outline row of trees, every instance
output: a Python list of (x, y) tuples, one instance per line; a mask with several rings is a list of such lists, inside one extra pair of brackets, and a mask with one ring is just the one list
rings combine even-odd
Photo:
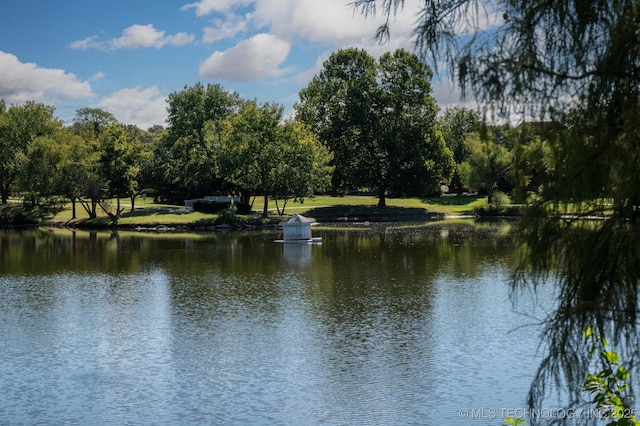
[(54, 196), (64, 197), (73, 203), (73, 215), (76, 215), (76, 202), (80, 203), (91, 217), (96, 217), (98, 205), (115, 219), (121, 212), (119, 204), (114, 214), (103, 202), (107, 197), (135, 197), (141, 163), (148, 157), (138, 136), (144, 133), (134, 126), (119, 125), (112, 115), (101, 110), (85, 108), (77, 111), (76, 119), (71, 127), (65, 127), (61, 121), (54, 117), (54, 108), (33, 102), (17, 105), (6, 108), (5, 103), (0, 103), (0, 183), (2, 203), (6, 204), (11, 193), (20, 192), (28, 203), (35, 205)]
[(240, 195), (243, 201), (248, 203), (251, 196), (260, 195), (265, 199), (263, 216), (267, 215), (269, 196), (278, 199), (303, 198), (328, 189), (333, 168), (330, 164), (333, 155), (309, 128), (297, 120), (284, 120), (282, 106), (268, 103), (260, 105), (253, 101), (243, 101), (234, 93), (225, 91), (220, 85), (197, 85), (172, 94), (168, 98), (168, 128), (155, 143), (153, 175), (149, 177), (149, 182), (167, 201), (176, 202), (217, 192)]
[[(7, 108), (3, 104), (0, 113), (0, 182), (3, 205), (12, 193), (21, 193), (33, 206), (54, 196), (63, 197), (73, 203), (73, 216), (76, 216), (76, 203), (80, 203), (91, 218), (96, 218), (99, 207), (116, 222), (124, 209), (120, 207), (120, 198), (130, 198), (132, 211), (138, 194), (146, 192), (181, 203), (184, 199), (220, 191), (242, 194), (245, 199), (256, 194), (284, 199), (310, 196), (315, 192), (327, 189), (332, 170), (329, 164), (331, 154), (308, 128), (299, 122), (283, 120), (283, 107), (269, 104), (259, 105), (252, 101), (243, 101), (215, 86), (204, 87), (200, 84), (170, 96), (170, 128), (155, 127), (145, 131), (133, 126), (119, 124), (111, 114), (101, 110), (88, 108), (79, 110), (72, 126), (66, 127), (53, 116), (53, 108), (32, 102)], [(215, 115), (216, 121), (201, 117), (197, 108), (205, 106), (222, 108), (225, 101), (230, 110), (223, 116)], [(116, 207), (107, 205), (104, 200), (117, 198)], [(201, 120), (200, 128), (194, 120)]]
[[(0, 190), (4, 204), (12, 193), (20, 193), (33, 204), (56, 195), (72, 201), (74, 208), (78, 202), (93, 219), (101, 208), (116, 222), (121, 213), (120, 198), (130, 198), (133, 210), (137, 194), (151, 193), (166, 202), (181, 204), (184, 200), (217, 193), (239, 195), (248, 204), (253, 196), (265, 197), (263, 216), (267, 214), (269, 196), (278, 200), (307, 197), (316, 192), (325, 191), (341, 194), (348, 190), (377, 190), (380, 206), (384, 206), (387, 194), (398, 196), (423, 196), (439, 194), (443, 183), (459, 194), (465, 190), (486, 192), (490, 197), (495, 187), (509, 193), (519, 179), (528, 179), (540, 171), (529, 167), (513, 167), (524, 152), (541, 143), (532, 132), (515, 129), (481, 126), (479, 116), (471, 110), (454, 108), (437, 118), (438, 109), (431, 93), (431, 70), (415, 56), (403, 50), (385, 54), (377, 61), (363, 49), (345, 49), (335, 53), (326, 61), (322, 70), (300, 94), (300, 100), (295, 106), (295, 119), (284, 119), (281, 105), (244, 100), (218, 85), (195, 85), (169, 95), (167, 127), (155, 126), (145, 131), (134, 126), (119, 124), (114, 116), (100, 109), (85, 108), (78, 110), (72, 125), (68, 127), (54, 117), (54, 108), (33, 102), (8, 107), (0, 102)], [(105, 205), (105, 199), (118, 199), (116, 207)], [(513, 170), (531, 172), (526, 176), (517, 176)]]

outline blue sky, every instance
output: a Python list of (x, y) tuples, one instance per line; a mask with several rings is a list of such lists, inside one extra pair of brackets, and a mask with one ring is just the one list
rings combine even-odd
[[(31, 100), (55, 106), (57, 117), (70, 123), (79, 107), (101, 108), (110, 112), (121, 122), (147, 128), (154, 124), (166, 124), (166, 96), (198, 82), (219, 84), (246, 99), (255, 99), (259, 102), (275, 102), (285, 106), (285, 114), (290, 114), (299, 92), (321, 68), (323, 62), (333, 51), (348, 47), (366, 48), (375, 58), (386, 51), (402, 47), (412, 50), (411, 30), (415, 22), (420, 0), (406, 0), (404, 10), (395, 17), (391, 43), (381, 46), (372, 38), (382, 17), (366, 19), (349, 6), (350, 0), (178, 0), (3, 0), (0, 4), (0, 14), (3, 18), (0, 28), (0, 97), (8, 104), (18, 104)], [(460, 99), (445, 79), (434, 81), (434, 93), (441, 109)]]

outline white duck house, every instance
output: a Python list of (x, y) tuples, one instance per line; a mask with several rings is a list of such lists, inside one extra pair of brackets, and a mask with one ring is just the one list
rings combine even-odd
[(313, 238), (312, 236), (311, 227), (316, 223), (311, 219), (298, 214), (296, 214), (280, 224), (283, 230), (283, 235), (284, 239), (283, 242), (287, 243), (292, 242), (301, 243), (320, 242), (322, 237)]

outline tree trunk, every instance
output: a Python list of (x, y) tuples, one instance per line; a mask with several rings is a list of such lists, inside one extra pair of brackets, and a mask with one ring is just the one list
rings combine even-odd
[(107, 210), (104, 205), (100, 202), (98, 204), (101, 208), (104, 213), (107, 214), (113, 225), (117, 224), (118, 221), (124, 209), (120, 209), (120, 198), (118, 195), (117, 199), (116, 197), (117, 201), (116, 213), (114, 214)]
[(494, 184), (493, 180), (492, 180), (487, 187), (487, 195), (488, 199), (487, 201), (489, 206), (491, 206), (493, 198), (493, 188)]
[(377, 207), (379, 208), (383, 208), (386, 207), (386, 188), (383, 186), (379, 187), (378, 196), (379, 199)]
[(287, 203), (289, 198), (284, 198), (283, 201), (283, 206), (281, 210), (279, 207), (278, 198), (275, 198), (275, 202), (278, 215), (280, 216), (284, 216), (285, 211)]
[(135, 208), (135, 204), (136, 194), (132, 194), (131, 197), (131, 213), (133, 213)]
[(283, 213), (281, 213), (279, 206), (278, 198), (277, 197), (274, 199), (275, 201), (277, 213), (280, 217), (281, 215), (282, 217)]
[(74, 197), (71, 198), (72, 210), (72, 219), (76, 219), (77, 218), (76, 211), (76, 198)]
[(457, 195), (462, 195), (463, 193), (463, 185), (458, 170), (456, 169), (453, 176), (451, 180), (451, 186), (449, 189), (449, 193), (456, 191)]
[(267, 218), (268, 216), (268, 194), (266, 193), (264, 193), (264, 203), (262, 216), (263, 218)]
[(89, 201), (85, 200), (80, 197), (81, 198), (77, 198), (77, 199), (80, 203), (88, 215), (90, 220), (91, 219), (96, 219), (97, 217), (97, 206), (98, 202), (97, 199), (92, 198), (90, 199), (90, 203), (89, 205)]

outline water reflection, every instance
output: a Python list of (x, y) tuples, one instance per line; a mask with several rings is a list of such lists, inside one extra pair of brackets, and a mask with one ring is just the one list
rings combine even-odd
[[(534, 366), (535, 330), (524, 328), (510, 333), (524, 318), (511, 310), (505, 281), (513, 262), (514, 249), (511, 225), (462, 223), (413, 226), (387, 224), (376, 228), (323, 228), (315, 231), (324, 238), (323, 245), (277, 245), (278, 232), (211, 234), (154, 234), (37, 230), (0, 232), (0, 373), (5, 391), (0, 397), (0, 417), (12, 423), (80, 423), (353, 424), (459, 424), (459, 408), (522, 407)], [(517, 343), (520, 350), (501, 354)], [(496, 424), (491, 419), (472, 424)], [(515, 373), (505, 380), (505, 371)]]

